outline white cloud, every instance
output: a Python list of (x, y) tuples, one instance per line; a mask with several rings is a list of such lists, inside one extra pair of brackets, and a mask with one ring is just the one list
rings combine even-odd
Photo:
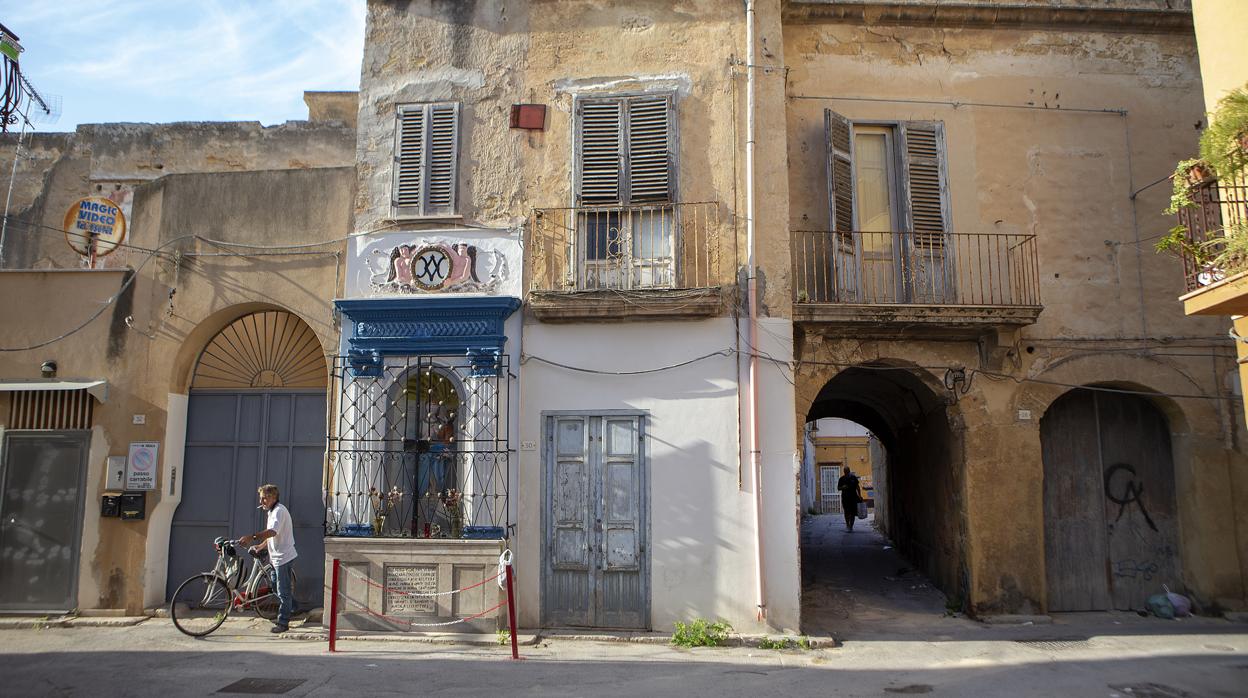
[(4, 23), (20, 36), (26, 49), (21, 67), (40, 89), (63, 96), (64, 116), (55, 129), (71, 129), (78, 123), (124, 120), (137, 121), (202, 120), (241, 118), (271, 123), (304, 117), (303, 90), (352, 90), (358, 87), (365, 9), (363, 0), (271, 0), (264, 2), (205, 0), (196, 3), (138, 0), (106, 3), (65, 0), (55, 3), (29, 3), (16, 11), (6, 11)]

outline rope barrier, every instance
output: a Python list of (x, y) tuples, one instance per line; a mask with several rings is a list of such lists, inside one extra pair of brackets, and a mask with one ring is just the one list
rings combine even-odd
[(484, 585), (491, 581), (500, 578), (501, 572), (493, 577), (487, 578), (471, 585), (460, 589), (455, 589), (443, 592), (408, 592), (384, 586), (348, 567), (347, 570), (350, 575), (368, 584), (368, 585), (386, 592), (402, 596), (411, 597), (428, 597), (447, 596), (476, 588)]
[(371, 616), (393, 623), (410, 627), (443, 627), (474, 620), (499, 609), (507, 603), (507, 599), (496, 605), (477, 614), (467, 617), (444, 622), (432, 623), (417, 623), (375, 612), (366, 605), (348, 597), (344, 597), (350, 603)]
[(494, 577), (487, 578), (464, 588), (432, 593), (409, 592), (389, 588), (353, 570), (347, 569), (354, 576), (365, 581), (369, 586), (378, 588), (385, 592), (411, 597), (430, 597), (445, 596), (477, 588), (497, 579), (500, 589), (505, 589), (505, 597), (497, 604), (473, 615), (448, 621), (421, 623), (386, 615), (372, 610), (367, 603), (362, 603), (343, 594), (339, 585), (342, 566), (340, 560), (334, 558), (331, 591), (329, 642), (329, 652), (336, 652), (337, 626), (340, 599), (344, 600), (367, 615), (397, 625), (413, 628), (438, 628), (451, 626), (481, 618), (506, 606), (508, 610), (508, 621), (512, 660), (519, 660), (516, 617), (514, 601), (512, 560), (514, 555), (510, 549), (504, 549), (499, 558), (498, 571)]

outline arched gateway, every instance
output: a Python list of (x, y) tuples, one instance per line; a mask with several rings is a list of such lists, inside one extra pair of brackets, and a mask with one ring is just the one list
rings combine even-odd
[(299, 560), (295, 563), (300, 579), (296, 592), (303, 607), (320, 605), (323, 570), (323, 515), (322, 490), (326, 429), (326, 362), (320, 342), (307, 324), (288, 311), (272, 310), (247, 314), (225, 327), (205, 346), (196, 365), (189, 398), (182, 498), (172, 521), (166, 596), (184, 579), (211, 566), (211, 541), (217, 536), (238, 536), (262, 529), (264, 513), (257, 509), (256, 489), (261, 483), (276, 483), (294, 521)]

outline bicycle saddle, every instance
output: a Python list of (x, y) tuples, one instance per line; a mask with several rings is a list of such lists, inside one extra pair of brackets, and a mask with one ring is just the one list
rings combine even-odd
[(213, 540), (215, 548), (223, 551), (226, 556), (233, 557), (237, 555), (236, 549), (233, 541), (225, 537), (220, 536)]

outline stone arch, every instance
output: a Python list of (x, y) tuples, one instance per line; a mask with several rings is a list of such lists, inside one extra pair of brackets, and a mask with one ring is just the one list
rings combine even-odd
[(258, 302), (249, 302), (232, 305), (214, 312), (203, 318), (184, 338), (173, 360), (169, 384), (171, 393), (185, 395), (189, 392), (194, 376), (196, 367), (204, 350), (214, 338), (230, 325), (244, 317), (258, 312), (275, 311), (286, 312), (297, 318), (313, 331), (323, 351), (325, 347), (336, 347), (336, 337), (322, 336), (316, 330), (315, 325), (294, 310), (274, 303)]
[(883, 506), (876, 509), (878, 519), (903, 554), (932, 578), (952, 598), (964, 598), (967, 579), (966, 520), (963, 507), (966, 474), (961, 410), (941, 381), (928, 370), (910, 361), (894, 358), (879, 358), (846, 365), (815, 365), (811, 373), (801, 377), (796, 397), (799, 424), (825, 417), (843, 417), (868, 428), (882, 441), (887, 459), (877, 481), (877, 499), (884, 484)]

